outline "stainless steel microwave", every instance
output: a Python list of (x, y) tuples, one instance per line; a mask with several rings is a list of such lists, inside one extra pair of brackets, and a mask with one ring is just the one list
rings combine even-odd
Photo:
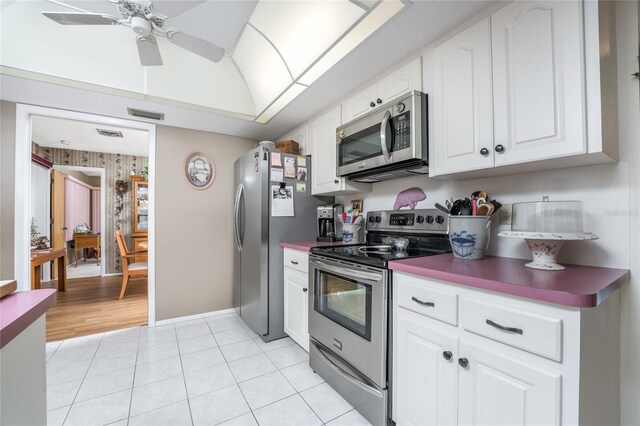
[(412, 175), (428, 173), (427, 120), (427, 95), (418, 91), (413, 91), (380, 106), (376, 110), (336, 128), (337, 156), (337, 175), (352, 180), (363, 182), (374, 182)]

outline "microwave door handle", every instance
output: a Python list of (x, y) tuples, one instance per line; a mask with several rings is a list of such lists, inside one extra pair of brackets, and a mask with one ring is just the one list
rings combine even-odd
[(391, 155), (389, 152), (387, 145), (387, 137), (386, 128), (388, 124), (389, 120), (391, 116), (390, 112), (387, 110), (384, 115), (380, 127), (380, 139), (381, 149), (386, 162), (391, 161)]

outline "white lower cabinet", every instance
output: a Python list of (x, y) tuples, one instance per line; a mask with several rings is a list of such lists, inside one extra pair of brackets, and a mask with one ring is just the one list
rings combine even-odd
[(290, 267), (287, 262), (291, 262), (290, 258), (301, 257), (301, 256), (308, 257), (307, 253), (293, 250), (285, 249), (284, 286), (284, 330), (292, 339), (308, 352), (309, 339), (308, 328), (308, 273), (299, 271), (298, 268)]
[(560, 400), (561, 378), (560, 374), (517, 359), (508, 357), (477, 344), (470, 343), (461, 338), (458, 351), (460, 357), (457, 364), (459, 369), (458, 394), (458, 423), (465, 425), (560, 425)]
[(457, 354), (458, 340), (457, 336), (439, 330), (419, 315), (402, 308), (396, 312), (397, 333), (395, 337), (397, 358), (393, 362), (398, 366), (394, 384), (394, 400), (397, 400), (396, 411), (397, 415), (395, 419), (398, 424), (409, 425), (456, 425), (458, 381)]
[[(398, 425), (540, 425), (619, 424), (619, 395), (605, 390), (619, 387), (619, 359), (606, 349), (619, 347), (619, 295), (614, 294), (597, 307), (580, 309), (533, 301), (406, 274), (393, 272), (393, 350), (392, 417)], [(423, 302), (433, 303), (432, 310), (450, 310), (434, 315), (425, 310)], [(417, 298), (416, 309), (408, 303)], [(442, 300), (442, 293), (452, 296)]]

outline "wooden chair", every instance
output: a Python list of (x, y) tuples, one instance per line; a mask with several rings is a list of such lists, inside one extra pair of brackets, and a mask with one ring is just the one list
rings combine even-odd
[[(120, 230), (116, 230), (116, 238), (121, 255), (123, 272), (123, 279), (121, 292), (118, 300), (122, 299), (126, 290), (130, 277), (148, 277), (148, 270), (147, 253), (133, 252), (128, 251), (124, 237)], [(145, 259), (145, 261), (137, 261), (137, 259)]]

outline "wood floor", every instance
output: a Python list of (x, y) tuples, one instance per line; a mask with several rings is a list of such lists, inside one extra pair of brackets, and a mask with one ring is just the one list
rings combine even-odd
[[(47, 341), (54, 341), (147, 324), (147, 278), (131, 278), (124, 299), (118, 301), (122, 280), (122, 276), (109, 276), (71, 279), (67, 280), (67, 292), (57, 292), (57, 301), (55, 306), (49, 310), (46, 316), (46, 323)], [(55, 288), (56, 281), (41, 284), (43, 288)]]

